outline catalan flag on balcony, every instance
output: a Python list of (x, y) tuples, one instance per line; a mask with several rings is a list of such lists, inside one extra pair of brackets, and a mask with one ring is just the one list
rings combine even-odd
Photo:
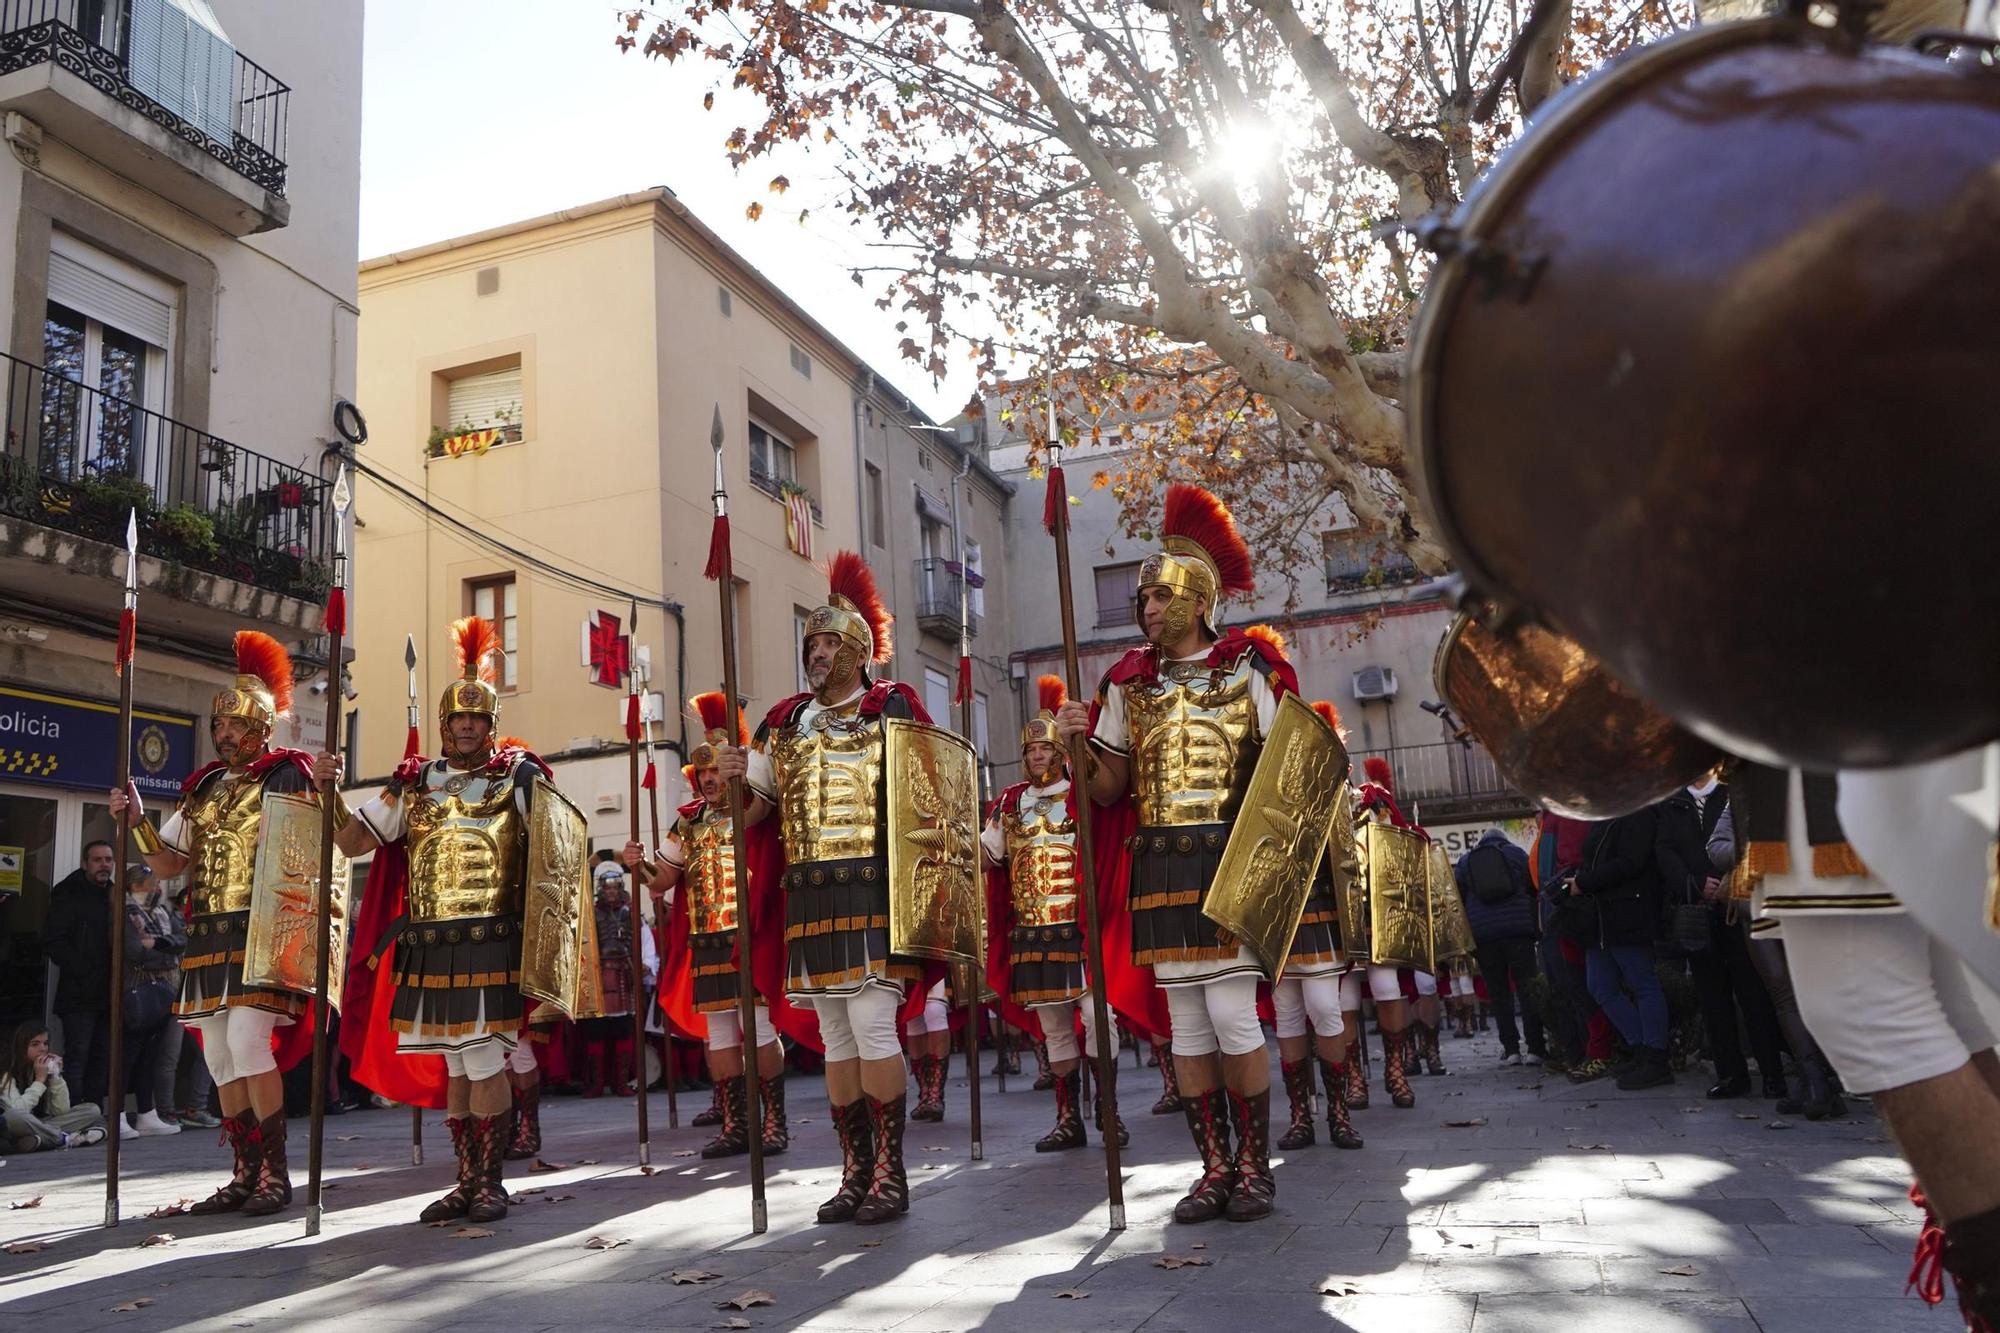
[(502, 432), (498, 429), (483, 429), (450, 436), (443, 441), (443, 449), (449, 457), (458, 458), (467, 453), (482, 455), (500, 440)]
[(812, 559), (812, 506), (810, 493), (799, 487), (786, 487), (782, 496), (785, 511), (786, 536), (789, 548), (796, 554), (808, 560)]

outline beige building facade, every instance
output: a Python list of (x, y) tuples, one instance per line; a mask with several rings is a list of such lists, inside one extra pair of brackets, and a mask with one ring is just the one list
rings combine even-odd
[[(631, 596), (639, 598), (635, 640), (650, 661), (651, 712), (663, 714), (661, 821), (682, 798), (677, 758), (689, 734), (683, 700), (722, 683), (718, 593), (703, 577), (711, 532), (712, 424), (720, 418), (736, 577), (739, 685), (752, 726), (771, 705), (803, 688), (798, 639), (805, 615), (826, 595), (821, 564), (839, 548), (863, 552), (897, 615), (898, 654), (887, 670), (923, 691), (927, 666), (944, 658), (912, 598), (919, 476), (934, 502), (947, 502), (957, 451), (898, 393), (663, 190), (654, 188), (362, 263), (360, 381), (373, 435), (362, 455), (355, 679), (362, 695), (354, 771), (363, 785), (383, 779), (402, 756), (406, 722), (405, 634), (416, 635), (423, 746), (435, 750), (435, 701), (451, 671), (446, 624), (470, 612), (498, 619), (509, 647), (500, 726), (550, 759), (601, 848), (623, 841), (632, 819), (621, 691), (598, 682), (589, 664), (592, 626), (616, 616), (619, 635), (632, 631)], [(1002, 488), (990, 474), (971, 483), (975, 519), (997, 550)]]
[(280, 6), (244, 0), (24, 0), (0, 11), (0, 263), (4, 445), (0, 447), (0, 1025), (41, 1007), (46, 975), (38, 941), (51, 885), (77, 868), (83, 843), (110, 831), (103, 803), (116, 759), (114, 650), (128, 513), (140, 513), (140, 598), (133, 775), (156, 810), (210, 754), (204, 717), (213, 692), (228, 679), (232, 632), (262, 628), (292, 648), (300, 671), (299, 722), (280, 739), (316, 745), (323, 725), (326, 680), (320, 624), (333, 547), (331, 491), (337, 410), (354, 388), (362, 26), (361, 5)]

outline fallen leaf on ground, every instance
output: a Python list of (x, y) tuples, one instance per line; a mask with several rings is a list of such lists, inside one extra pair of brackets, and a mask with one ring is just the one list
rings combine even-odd
[(1774, 1120), (1765, 1125), (1766, 1130), (1787, 1130), (1792, 1128), (1792, 1123), (1780, 1120)]
[(1362, 1294), (1361, 1289), (1358, 1285), (1350, 1282), (1333, 1282), (1322, 1285), (1319, 1289), (1319, 1294), (1335, 1296), (1354, 1296)]
[(1441, 1241), (1459, 1248), (1475, 1248), (1471, 1242), (1459, 1242), (1447, 1231), (1439, 1230), (1438, 1234)]
[(1699, 1114), (1704, 1112), (1705, 1108), (1697, 1106), (1682, 1108), (1682, 1114)]
[(1747, 1121), (1756, 1121), (1761, 1119), (1761, 1115), (1754, 1113), (1737, 1112), (1732, 1114), (1734, 1118)]
[(541, 1173), (557, 1171), (564, 1169), (563, 1164), (557, 1163), (551, 1163), (537, 1157), (527, 1170), (531, 1173)]
[(584, 1166), (595, 1165), (600, 1164), (598, 1159), (582, 1158), (577, 1160), (577, 1165)]
[(361, 1136), (357, 1134), (352, 1135), (340, 1135), (336, 1136), (336, 1142), (350, 1142), (359, 1140)]
[(355, 1169), (361, 1171), (373, 1170), (372, 1163), (362, 1162), (355, 1164)]
[(629, 1244), (629, 1238), (594, 1235), (586, 1240), (584, 1247), (599, 1250), (611, 1250)]
[(1583, 1109), (1596, 1109), (1599, 1104), (1595, 1102), (1591, 1102), (1583, 1104)]
[(858, 1243), (860, 1248), (873, 1248), (880, 1247), (882, 1243), (880, 1240), (871, 1240)]
[(1458, 1128), (1483, 1127), (1487, 1122), (1486, 1117), (1476, 1117), (1476, 1118), (1449, 1120), (1444, 1123), (1446, 1127)]
[(1189, 1248), (1195, 1250), (1207, 1249), (1207, 1242), (1193, 1242)]
[(920, 1169), (927, 1171), (931, 1171), (943, 1169), (944, 1164), (938, 1163), (922, 1163)]
[(490, 1238), (496, 1234), (492, 1229), (473, 1226), (463, 1226), (452, 1233), (454, 1238), (464, 1238), (473, 1239)]
[(1202, 1256), (1165, 1254), (1155, 1259), (1153, 1265), (1171, 1270), (1192, 1266), (1210, 1266), (1212, 1261)]
[(48, 1248), (48, 1243), (40, 1241), (20, 1241), (4, 1245), (4, 1253), (12, 1255), (23, 1255), (37, 1253)]
[(1516, 1090), (1540, 1090), (1544, 1085), (1540, 1083), (1534, 1083), (1532, 1084), (1526, 1084), (1516, 1085)]
[(771, 1293), (757, 1289), (751, 1289), (725, 1301), (716, 1303), (716, 1309), (729, 1309), (746, 1310), (754, 1307), (775, 1304), (775, 1298)]
[(38, 1195), (27, 1199), (10, 1202), (9, 1210), (20, 1210), (36, 1208), (42, 1205), (44, 1196)]
[(574, 1194), (564, 1193), (564, 1194), (548, 1196), (543, 1199), (544, 1203), (557, 1203), (574, 1200), (576, 1196)]
[(660, 1169), (650, 1165), (641, 1165), (638, 1169), (641, 1176), (650, 1176)]
[(149, 1298), (138, 1298), (133, 1300), (108, 1307), (109, 1312), (134, 1312), (148, 1306), (154, 1302)]
[(172, 1233), (157, 1233), (146, 1236), (140, 1243), (140, 1248), (146, 1248), (162, 1246), (172, 1243), (176, 1238)]
[(321, 1186), (322, 1192), (339, 1188), (340, 1182), (323, 1182)]
[(145, 1214), (145, 1218), (149, 1220), (158, 1220), (187, 1215), (187, 1206), (193, 1200), (182, 1200), (175, 1204), (163, 1206), (152, 1210)]
[(545, 1187), (525, 1187), (509, 1191), (511, 1197), (518, 1198), (545, 1193)]
[(928, 1145), (924, 1147), (924, 1152), (945, 1152), (950, 1151), (949, 1146), (937, 1145)]
[(673, 1270), (668, 1277), (674, 1285), (694, 1284), (709, 1281), (720, 1277), (724, 1274), (699, 1269)]
[(1090, 1292), (1074, 1288), (1056, 1291), (1053, 1298), (1060, 1299), (1082, 1300), (1090, 1298)]
[(1571, 1142), (1567, 1146), (1573, 1149), (1587, 1151), (1612, 1151), (1612, 1145), (1605, 1143), (1577, 1143)]
[(671, 1155), (678, 1158), (692, 1158), (697, 1155), (697, 1151), (693, 1149), (687, 1149), (683, 1150), (674, 1150)]
[(712, 1328), (730, 1330), (747, 1329), (752, 1327), (751, 1321), (738, 1317), (732, 1317), (722, 1322), (712, 1326)]
[(1694, 1264), (1684, 1264), (1675, 1267), (1658, 1270), (1663, 1275), (1690, 1277), (1699, 1275), (1700, 1270)]

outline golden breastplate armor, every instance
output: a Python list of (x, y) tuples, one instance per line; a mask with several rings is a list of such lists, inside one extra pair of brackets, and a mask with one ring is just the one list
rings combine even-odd
[(1043, 797), (1032, 790), (1024, 793), (1016, 809), (1003, 815), (1002, 828), (1006, 841), (1012, 898), (1017, 926), (1027, 927), (1074, 923), (1078, 920), (1076, 822), (1069, 815), (1063, 793)]
[(871, 857), (878, 854), (884, 734), (880, 720), (862, 720), (853, 712), (820, 711), (803, 727), (791, 724), (773, 733), (771, 745), (778, 790), (784, 852), (789, 863)]
[(705, 816), (683, 828), (684, 869), (681, 883), (688, 894), (689, 930), (699, 934), (733, 930), (737, 927), (736, 873), (731, 820)]
[(205, 782), (189, 802), (184, 816), (191, 831), (189, 863), (191, 901), (195, 914), (210, 914), (250, 910), (257, 844), (261, 824), (263, 784), (260, 779), (224, 773)]
[(1219, 676), (1201, 664), (1167, 664), (1158, 682), (1135, 682), (1124, 686), (1131, 750), (1132, 777), (1139, 825), (1151, 827), (1223, 823), (1231, 819), (1249, 782), (1259, 746), (1251, 687), (1252, 664), (1247, 657)]
[(408, 918), (414, 923), (522, 912), (526, 830), (511, 774), (495, 779), (448, 770), (440, 774), (435, 765), (425, 768), (420, 785), (403, 797), (409, 802), (407, 832), (409, 859)]

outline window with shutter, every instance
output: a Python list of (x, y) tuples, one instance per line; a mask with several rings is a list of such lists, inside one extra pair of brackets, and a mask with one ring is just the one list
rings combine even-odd
[(1140, 562), (1130, 562), (1096, 567), (1097, 627), (1105, 628), (1136, 624), (1136, 601)]
[(453, 435), (471, 430), (499, 430), (501, 444), (519, 444), (521, 440), (521, 366), (517, 363), (497, 370), (483, 371), (476, 375), (461, 375), (449, 380), (445, 393), (444, 433)]

